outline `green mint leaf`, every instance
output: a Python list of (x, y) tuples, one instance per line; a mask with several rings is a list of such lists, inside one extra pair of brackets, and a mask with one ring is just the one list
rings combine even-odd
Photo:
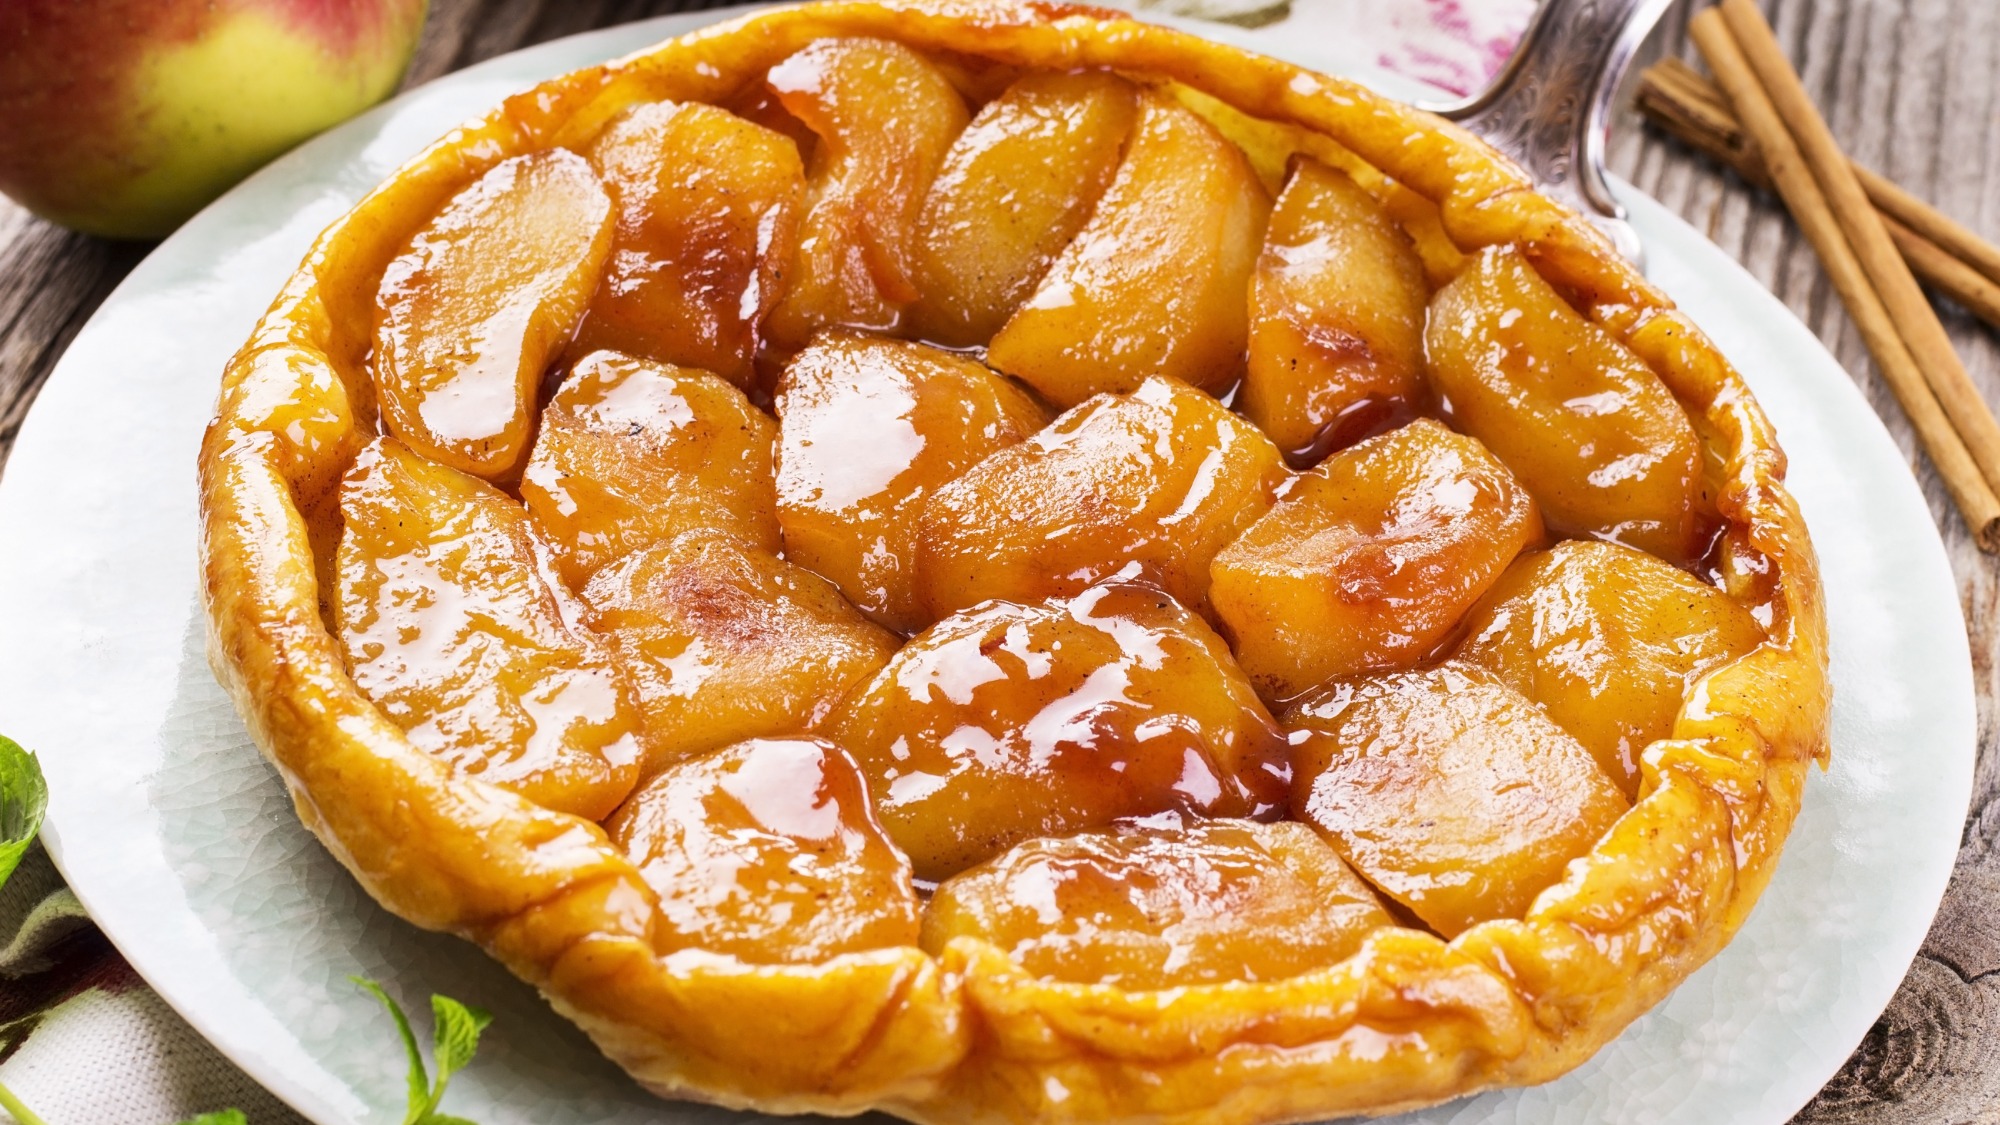
[(179, 1125), (248, 1125), (246, 1115), (239, 1109), (231, 1108), (202, 1114), (181, 1123)]
[(419, 1125), (435, 1105), (426, 1068), (418, 1044), (405, 1013), (377, 982), (363, 977), (349, 977), (352, 982), (372, 995), (388, 1010), (396, 1025), (404, 1046), (409, 1068), (408, 1079), (408, 1111), (403, 1125)]
[(47, 802), (46, 784), (36, 756), (4, 736), (0, 736), (0, 885), (11, 875), (39, 832)]
[(450, 1076), (468, 1064), (473, 1058), (481, 1031), (491, 1023), (491, 1014), (443, 995), (433, 995), (432, 1002), (435, 1024), (433, 1053), (437, 1074), (434, 1100), (442, 1095), (443, 1089)]
[(447, 1114), (438, 1114), (434, 1113), (424, 1119), (423, 1125), (477, 1125), (477, 1123), (465, 1118)]

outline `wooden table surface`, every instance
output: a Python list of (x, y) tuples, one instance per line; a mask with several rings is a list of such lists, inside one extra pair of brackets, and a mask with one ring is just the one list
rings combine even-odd
[[(1952, 884), (1928, 940), (1895, 999), (1843, 1070), (1795, 1121), (1921, 1125), (2000, 1121), (2000, 766), (1994, 737), (2000, 565), (1975, 549), (1811, 251), (1778, 204), (1627, 117), (1616, 126), (1610, 151), (1612, 168), (1683, 216), (1741, 262), (1817, 333), (1860, 385), (1914, 464), (1945, 538), (1969, 626), (1980, 709), (1980, 748), (1975, 797)], [(1849, 153), (1986, 235), (2000, 241), (2000, 4), (1990, 0), (1764, 0), (1782, 40)], [(39, 385), (99, 302), (151, 247), (95, 240), (51, 227), (0, 199), (0, 466)], [(414, 84), (530, 43), (647, 16), (715, 4), (670, 0), (432, 0), (432, 15), (408, 81)], [(1945, 322), (1987, 400), (2000, 403), (2000, 334), (1947, 306)], [(1645, 53), (1692, 53), (1681, 32), (1689, 0), (1681, 0)]]

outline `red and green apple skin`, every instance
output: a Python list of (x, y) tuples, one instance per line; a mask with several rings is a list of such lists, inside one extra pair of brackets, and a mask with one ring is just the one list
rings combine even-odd
[(161, 237), (248, 173), (302, 140), (371, 106), (393, 91), (407, 67), (424, 20), (427, 0), (0, 0), (0, 190), (39, 215), (87, 233), (122, 238)]

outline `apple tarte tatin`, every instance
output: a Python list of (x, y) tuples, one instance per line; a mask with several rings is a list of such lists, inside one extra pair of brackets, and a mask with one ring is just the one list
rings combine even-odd
[(389, 910), (486, 948), (656, 1093), (775, 1112), (884, 1110), (919, 1122), (1273, 1122), (1394, 1110), (1560, 1075), (1588, 1057), (1728, 942), (1768, 881), (1827, 733), (1825, 631), (1816, 565), (1769, 422), (1714, 346), (1589, 227), (1476, 138), (1355, 84), (1099, 9), (1047, 3), (831, 1), (758, 13), (538, 85), (431, 146), (326, 231), (229, 368), (200, 459), (213, 662), (312, 831)]

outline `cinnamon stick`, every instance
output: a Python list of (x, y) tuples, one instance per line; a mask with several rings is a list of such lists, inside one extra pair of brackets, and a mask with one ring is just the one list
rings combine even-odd
[(1689, 23), (1689, 32), (1731, 103), (1747, 135), (1755, 142), (1772, 181), (1816, 251), (1888, 383), (1903, 406), (1979, 545), (1989, 551), (2000, 550), (2000, 497), (1958, 430), (1954, 427), (1849, 239), (1846, 230), (1797, 143), (1723, 15), (1714, 8), (1702, 12)]
[[(1753, 0), (1724, 0), (1718, 8), (1745, 59), (1820, 186), (1842, 230), (1914, 359), (1991, 487), (2000, 490), (2000, 424), (1970, 378), (1942, 324), (1898, 250), (1847, 159)], [(1735, 89), (1724, 83), (1733, 103), (1743, 107)]]
[[(1889, 233), (1917, 277), (1989, 324), (2000, 327), (2000, 249), (1878, 174), (1856, 163), (1854, 169), (1889, 229)], [(1750, 182), (1768, 189), (1771, 185), (1760, 151), (1745, 133), (1723, 93), (1679, 58), (1666, 58), (1642, 71), (1635, 102), (1643, 114), (1679, 139), (1732, 168)]]

